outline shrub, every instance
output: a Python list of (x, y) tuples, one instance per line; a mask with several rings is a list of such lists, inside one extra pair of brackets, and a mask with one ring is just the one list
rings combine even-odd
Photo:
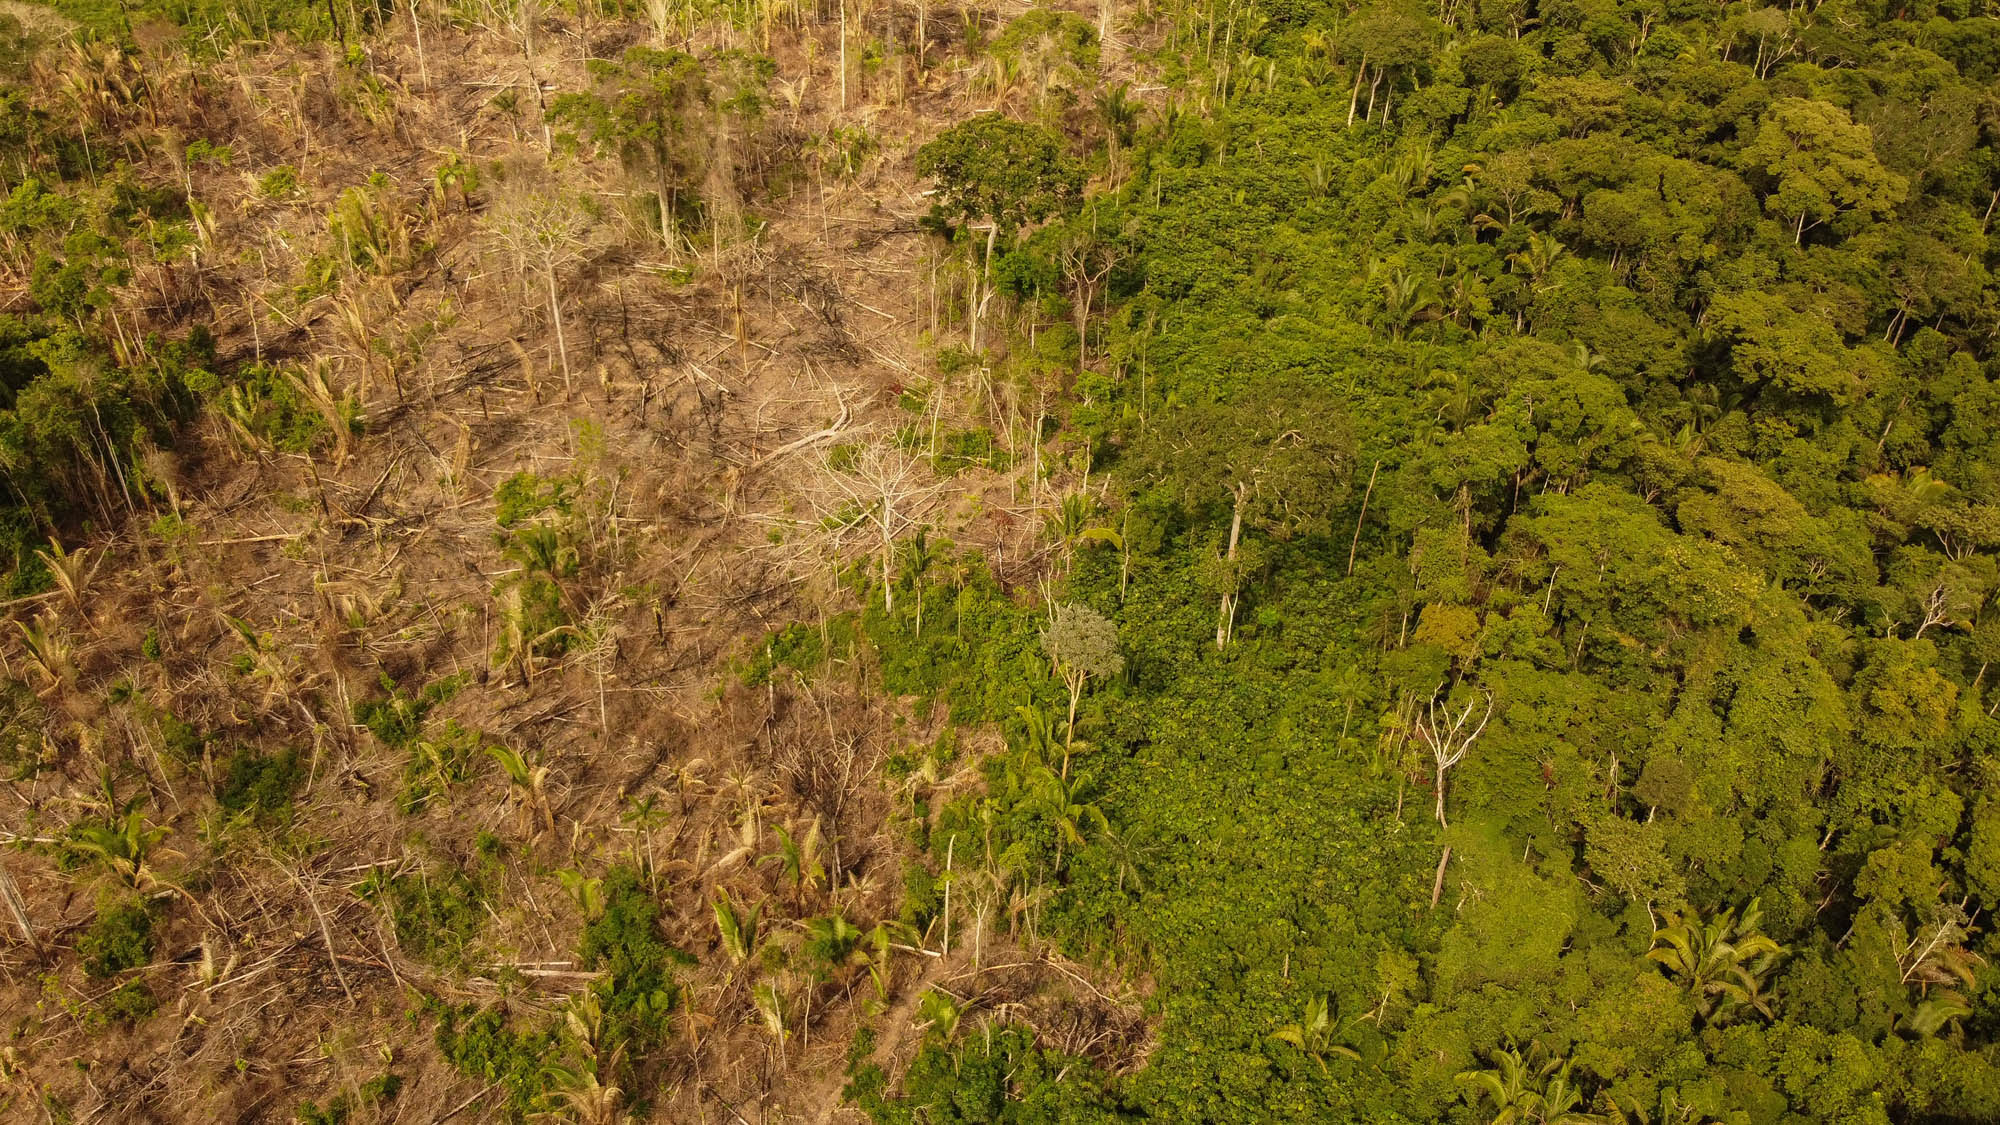
[(542, 1109), (549, 1076), (547, 1064), (559, 1055), (559, 1037), (550, 1026), (524, 1032), (509, 1028), (504, 1007), (452, 1006), (431, 999), (425, 1006), (438, 1017), (435, 1041), (442, 1055), (460, 1072), (476, 1080), (499, 1084), (507, 1091), (507, 1109), (516, 1119)]
[(673, 970), (694, 964), (693, 958), (663, 942), (658, 931), (658, 906), (638, 870), (626, 865), (613, 869), (604, 880), (604, 911), (586, 925), (579, 946), (579, 963), (587, 969), (607, 969), (609, 976), (600, 985), (606, 1017), (611, 1026), (610, 1043), (630, 1043), (640, 1052), (666, 1038), (669, 1018), (679, 998)]
[(184, 766), (200, 759), (203, 746), (208, 739), (200, 730), (169, 712), (161, 711), (156, 717), (163, 744), (169, 756)]
[(257, 192), (265, 198), (277, 200), (289, 199), (298, 194), (299, 188), (297, 169), (290, 165), (279, 165), (258, 179)]
[(413, 813), (433, 799), (443, 795), (453, 786), (466, 780), (470, 772), (470, 763), (479, 746), (479, 733), (464, 727), (455, 720), (446, 719), (433, 735), (413, 739), (409, 744), (410, 758), (405, 767), (403, 791), (398, 801), (404, 813)]
[(363, 899), (381, 907), (388, 913), (399, 944), (411, 954), (441, 969), (469, 969), (475, 942), (485, 920), (486, 886), (455, 865), (439, 865), (397, 875), (386, 874), (386, 869), (377, 868), (355, 888)]
[(83, 956), (85, 972), (91, 977), (101, 979), (149, 964), (153, 955), (153, 914), (136, 895), (111, 899), (99, 904), (96, 919), (78, 943), (78, 951)]
[(259, 818), (277, 815), (289, 810), (292, 794), (303, 777), (303, 770), (296, 750), (290, 748), (268, 756), (248, 747), (238, 747), (229, 759), (215, 793), (219, 806), (233, 814), (245, 814)]
[(361, 1084), (357, 1095), (345, 1091), (335, 1094), (322, 1105), (313, 1101), (302, 1102), (295, 1114), (296, 1125), (344, 1125), (351, 1120), (356, 1106), (378, 1105), (393, 1100), (400, 1091), (403, 1078), (393, 1073), (385, 1073)]
[(234, 381), (221, 389), (219, 404), (225, 415), (247, 435), (279, 452), (300, 453), (312, 451), (328, 434), (327, 415), (310, 399), (298, 378), (287, 369), (264, 364), (253, 364), (243, 369)]
[(158, 1002), (148, 985), (142, 980), (135, 978), (125, 982), (102, 999), (89, 1021), (100, 1026), (114, 1023), (131, 1024), (150, 1016), (158, 1009)]
[(567, 478), (560, 477), (546, 480), (532, 473), (523, 471), (514, 474), (500, 484), (494, 493), (496, 522), (502, 529), (510, 529), (553, 508), (559, 511), (568, 511), (575, 482)]
[(44, 749), (42, 726), (45, 718), (44, 708), (31, 689), (18, 681), (8, 680), (0, 683), (0, 773), (11, 779), (24, 779), (32, 776), (41, 768)]
[(354, 706), (355, 719), (369, 729), (383, 745), (399, 748), (406, 746), (417, 737), (429, 712), (436, 706), (448, 700), (464, 682), (459, 676), (445, 677), (426, 686), (414, 697), (403, 694), (397, 684), (385, 674), (380, 681), (387, 694), (387, 698), (359, 701)]

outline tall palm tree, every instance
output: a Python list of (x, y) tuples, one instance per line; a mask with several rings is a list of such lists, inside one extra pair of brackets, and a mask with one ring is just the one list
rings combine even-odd
[[(1565, 256), (1567, 250), (1556, 238), (1538, 231), (1530, 231), (1525, 245), (1522, 250), (1509, 254), (1507, 260), (1515, 272), (1527, 275), (1532, 292), (1539, 293), (1546, 289), (1545, 280), (1557, 262)], [(1516, 331), (1521, 331), (1525, 325), (1525, 308), (1517, 314)]]
[(914, 593), (915, 607), (914, 636), (921, 639), (923, 621), (925, 582), (931, 570), (941, 558), (941, 551), (930, 538), (925, 528), (919, 528), (903, 548), (899, 580), (908, 584)]
[(923, 1022), (943, 1040), (948, 1041), (954, 1036), (968, 1005), (958, 1001), (949, 994), (933, 986), (924, 992), (918, 999), (918, 1012)]
[(1135, 893), (1143, 894), (1146, 889), (1144, 865), (1155, 849), (1151, 841), (1146, 838), (1144, 829), (1138, 826), (1129, 826), (1122, 830), (1112, 829), (1101, 833), (1098, 845), (1115, 874), (1117, 891), (1122, 894), (1129, 884)]
[(907, 949), (919, 938), (913, 927), (898, 920), (885, 919), (880, 921), (863, 935), (862, 954), (879, 999), (887, 999), (892, 954), (897, 948)]
[(1671, 925), (1656, 931), (1648, 957), (1659, 964), (1689, 992), (1703, 1021), (1719, 1023), (1745, 1007), (1771, 1019), (1772, 1013), (1762, 987), (1786, 950), (1757, 929), (1761, 920), (1760, 900), (1754, 898), (1740, 913), (1727, 909), (1705, 921), (1691, 912), (1675, 916)]
[(29, 661), (42, 676), (44, 693), (53, 692), (75, 676), (74, 647), (69, 636), (49, 613), (36, 614), (33, 623), (18, 621), (14, 623), (21, 636)]
[(1086, 828), (1097, 834), (1109, 830), (1108, 819), (1092, 799), (1092, 778), (1082, 769), (1073, 778), (1065, 778), (1045, 765), (1035, 769), (1030, 780), (1032, 799), (1036, 808), (1057, 831), (1056, 869), (1060, 869), (1066, 844), (1081, 847), (1087, 843)]
[(1121, 179), (1120, 154), (1131, 148), (1136, 138), (1138, 124), (1145, 109), (1144, 102), (1131, 96), (1130, 82), (1120, 82), (1115, 86), (1099, 92), (1094, 98), (1094, 108), (1105, 129), (1107, 143), (1107, 173), (1114, 189)]
[(556, 872), (558, 881), (576, 904), (586, 924), (597, 921), (603, 916), (608, 906), (602, 877), (588, 876), (576, 869), (561, 869)]
[[(67, 553), (59, 541), (52, 538), (46, 551), (38, 549), (34, 552), (73, 608), (80, 611), (85, 609), (85, 598), (89, 582), (97, 570), (96, 564), (85, 568), (91, 553), (87, 547)], [(98, 564), (102, 563), (102, 556), (98, 557)]]
[(784, 1045), (792, 1030), (792, 1023), (785, 996), (776, 983), (765, 980), (752, 988), (752, 1000), (761, 1025), (777, 1047), (781, 1065), (784, 1061)]
[(857, 962), (854, 956), (859, 953), (863, 932), (839, 912), (806, 920), (800, 923), (805, 933), (803, 948), (810, 960), (829, 973), (835, 973)]
[(1430, 278), (1399, 269), (1389, 275), (1384, 284), (1381, 301), (1382, 313), (1388, 324), (1392, 339), (1400, 340), (1416, 318), (1437, 304)]
[(1460, 1072), (1456, 1081), (1467, 1087), (1474, 1103), (1489, 1102), (1493, 1111), (1488, 1125), (1601, 1125), (1603, 1117), (1579, 1110), (1584, 1101), (1581, 1091), (1570, 1078), (1570, 1061), (1551, 1054), (1539, 1041), (1533, 1041), (1525, 1052), (1510, 1048), (1492, 1052), (1488, 1068)]

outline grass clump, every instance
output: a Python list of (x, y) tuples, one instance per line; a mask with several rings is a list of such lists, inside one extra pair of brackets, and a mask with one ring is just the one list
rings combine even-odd
[(301, 1103), (295, 1115), (296, 1125), (347, 1125), (358, 1107), (379, 1107), (395, 1099), (403, 1083), (402, 1077), (392, 1072), (386, 1072), (363, 1083), (357, 1089), (340, 1091), (321, 1103), (309, 1100)]
[(9, 680), (0, 684), (0, 774), (12, 780), (25, 780), (34, 776), (42, 768), (45, 751), (43, 732), (46, 710), (33, 691), (19, 681)]
[(398, 685), (385, 674), (380, 681), (386, 695), (382, 698), (359, 701), (354, 706), (355, 719), (370, 730), (381, 743), (392, 748), (405, 748), (418, 737), (431, 710), (450, 699), (463, 684), (462, 677), (449, 676), (433, 682), (413, 696), (403, 693)]
[(435, 1042), (445, 1059), (457, 1070), (474, 1080), (497, 1084), (506, 1091), (507, 1114), (516, 1121), (544, 1109), (549, 1081), (548, 1063), (558, 1055), (562, 1039), (552, 1025), (523, 1031), (510, 1026), (504, 1006), (451, 1005), (429, 998), (423, 1008), (438, 1019)]
[(410, 756), (404, 770), (404, 786), (398, 802), (405, 813), (414, 813), (433, 800), (444, 796), (452, 787), (469, 779), (471, 762), (479, 749), (480, 735), (447, 718), (434, 733), (413, 739), (408, 746)]
[(151, 1016), (158, 1010), (158, 999), (144, 980), (135, 978), (126, 981), (102, 999), (87, 1019), (87, 1023), (99, 1027), (114, 1025), (130, 1025)]

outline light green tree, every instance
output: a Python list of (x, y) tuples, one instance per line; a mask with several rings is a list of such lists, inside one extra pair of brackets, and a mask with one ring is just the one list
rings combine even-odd
[(1792, 224), (1796, 243), (1802, 242), (1804, 233), (1847, 214), (1886, 216), (1907, 196), (1908, 181), (1884, 167), (1876, 157), (1870, 128), (1854, 122), (1845, 110), (1828, 102), (1792, 97), (1774, 102), (1739, 159), (1744, 167), (1767, 178), (1766, 211)]
[(1000, 236), (1071, 208), (1082, 197), (1083, 167), (1066, 153), (1061, 137), (1047, 128), (1015, 121), (996, 113), (986, 113), (952, 127), (917, 151), (917, 173), (938, 183), (938, 212), (966, 222), (983, 221), (987, 224), (986, 252), (978, 276), (981, 291), (971, 299), (969, 344), (975, 352), (980, 346), (983, 312), (992, 295), (991, 269)]
[(1066, 739), (1061, 768), (1062, 775), (1067, 777), (1070, 751), (1074, 745), (1077, 711), (1086, 683), (1113, 678), (1123, 673), (1125, 661), (1119, 650), (1116, 626), (1087, 605), (1065, 602), (1055, 608), (1052, 619), (1041, 635), (1042, 646), (1069, 690)]

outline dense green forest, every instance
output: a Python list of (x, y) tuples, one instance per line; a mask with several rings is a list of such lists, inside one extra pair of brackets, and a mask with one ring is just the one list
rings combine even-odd
[(1067, 950), (1152, 979), (1159, 1040), (1144, 1069), (1115, 1083), (1001, 1103), (996, 1057), (1050, 1082), (1065, 1068), (1004, 1037), (949, 1049), (956, 1068), (921, 1065), (880, 1121), (1079, 1120), (1128, 1114), (1161, 1120), (1978, 1121), (2000, 1118), (1988, 923), (2000, 882), (1993, 660), (2000, 658), (1998, 304), (1988, 238), (2000, 189), (2000, 23), (1978, 6), (1564, 4), (1243, 5), (1176, 14), (1160, 59), (1185, 96), (1131, 135), (1108, 98), (1093, 125), (1115, 164), (1082, 207), (997, 260), (1022, 302), (1103, 301), (1087, 341), (1042, 342), (1049, 361), (1083, 348), (1059, 438), (1114, 477), (1108, 540), (1078, 548), (1061, 594), (1116, 623), (1124, 667), (1088, 687), (1069, 774), (1033, 783), (1035, 733), (1011, 707), (1062, 708), (1057, 683), (1019, 700), (985, 690), (1032, 629), (983, 636), (998, 668), (932, 649), (919, 672), (1022, 749), (988, 766), (992, 795), (964, 804), (930, 850), (1001, 848), (1044, 896), (1041, 926)]
[[(1089, 8), (890, 5), (151, 3), (0, 7), (0, 559), (8, 565), (8, 841), (46, 884), (59, 938), (7, 887), (20, 947), (0, 969), (39, 1013), (4, 1028), (0, 1104), (59, 1118), (45, 1035), (117, 1025), (138, 1044), (202, 951), (182, 1009), (217, 992), (262, 871), (309, 907), (290, 922), (327, 998), (381, 1018), (381, 1062), (345, 1047), (299, 1121), (391, 1120), (404, 1072), (493, 1119), (958, 1122), (1970, 1123), (2000, 1120), (2000, 302), (2000, 14), (1987, 3), (1692, 4), (1674, 0), (1191, 0)], [(315, 567), (283, 607), (242, 598), (280, 558)], [(399, 577), (343, 584), (327, 559), (368, 545)], [(92, 609), (89, 584), (120, 585), (135, 628)], [(783, 412), (830, 385), (832, 425)], [(374, 146), (322, 177), (311, 147)], [(255, 1101), (242, 1120), (289, 1120), (292, 1098)], [(229, 126), (236, 92), (275, 124)]]

